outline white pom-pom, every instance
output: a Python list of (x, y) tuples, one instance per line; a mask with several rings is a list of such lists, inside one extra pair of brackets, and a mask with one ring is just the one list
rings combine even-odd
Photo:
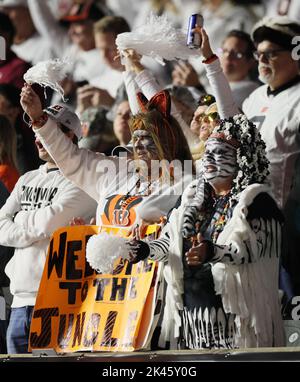
[(64, 89), (60, 86), (60, 82), (65, 78), (68, 70), (69, 63), (65, 60), (62, 61), (58, 59), (51, 60), (42, 61), (37, 64), (29, 69), (24, 75), (24, 79), (28, 84), (37, 83), (44, 87), (48, 86), (59, 93), (64, 100)]
[(134, 49), (138, 54), (152, 57), (161, 64), (164, 64), (164, 60), (170, 60), (181, 59), (185, 60), (192, 56), (199, 56), (199, 50), (195, 49), (190, 49), (186, 44), (186, 34), (182, 31), (173, 27), (165, 15), (161, 16), (158, 16), (151, 14), (144, 25), (137, 28), (131, 32), (122, 33), (117, 36), (116, 43), (120, 51), (127, 49)]
[(112, 235), (105, 232), (95, 235), (91, 236), (87, 243), (86, 250), (86, 257), (88, 262), (92, 268), (99, 272), (104, 274), (108, 274), (112, 273), (115, 260), (119, 258), (129, 259), (129, 248), (127, 245), (127, 240), (124, 238)]

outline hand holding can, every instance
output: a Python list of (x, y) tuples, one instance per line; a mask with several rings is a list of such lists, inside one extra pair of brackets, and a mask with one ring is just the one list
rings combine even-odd
[(192, 49), (198, 49), (200, 48), (202, 43), (201, 39), (201, 35), (199, 33), (195, 33), (194, 29), (197, 27), (202, 27), (203, 25), (203, 16), (200, 14), (194, 14), (190, 16), (189, 21), (187, 36), (187, 46)]

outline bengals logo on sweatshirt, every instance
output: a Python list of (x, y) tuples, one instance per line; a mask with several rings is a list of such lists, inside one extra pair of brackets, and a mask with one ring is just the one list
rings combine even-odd
[(126, 226), (130, 226), (134, 223), (136, 219), (136, 215), (135, 208), (143, 200), (143, 196), (130, 196), (124, 200), (124, 195), (113, 195), (107, 198), (107, 202), (101, 217), (103, 225)]

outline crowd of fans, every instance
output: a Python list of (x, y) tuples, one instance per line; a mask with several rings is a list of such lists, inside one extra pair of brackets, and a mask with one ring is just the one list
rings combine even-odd
[[(0, 294), (6, 301), (5, 314), (0, 315), (0, 353), (26, 353), (31, 317), (51, 235), (57, 228), (70, 224), (88, 224), (93, 217), (97, 224), (131, 227), (136, 236), (129, 244), (134, 262), (147, 258), (165, 263), (166, 302), (159, 345), (190, 349), (232, 347), (279, 346), (288, 345), (288, 339), (284, 339), (282, 319), (290, 319), (291, 303), (294, 296), (300, 295), (300, 214), (299, 164), (300, 144), (300, 85), (299, 64), (293, 52), (296, 47), (294, 37), (300, 36), (300, 2), (295, 0), (140, 0), (0, 0), (0, 34), (5, 40), (6, 57), (0, 61)], [(118, 35), (144, 25), (151, 13), (167, 16), (172, 26), (187, 30), (189, 15), (200, 12), (204, 18), (204, 26), (195, 30), (202, 39), (198, 57), (161, 64), (130, 49), (120, 53), (115, 42)], [(68, 72), (61, 84), (65, 99), (49, 88), (25, 84), (23, 76), (30, 67), (42, 61), (55, 58), (68, 61)], [(119, 156), (125, 151), (128, 159), (144, 160), (150, 169), (152, 159), (194, 163), (179, 182), (166, 183), (167, 175), (176, 173), (176, 166), (168, 170), (164, 168), (155, 176), (139, 167), (132, 170), (119, 168)], [(152, 242), (143, 241), (141, 229), (148, 224), (162, 222), (166, 222), (159, 239)], [(224, 290), (233, 286), (244, 288), (244, 298), (234, 295), (239, 303), (239, 310)], [(114, 214), (108, 216), (105, 212), (109, 200), (111, 212), (119, 208), (128, 211), (117, 224)], [(240, 274), (241, 284), (220, 281), (226, 272), (233, 277), (233, 269)], [(101, 167), (109, 162), (118, 169), (114, 176), (104, 174)], [(244, 317), (243, 304), (250, 310), (249, 317)], [(239, 223), (246, 234), (234, 231)], [(227, 222), (232, 232), (225, 235)], [(219, 172), (213, 176), (216, 165)]]

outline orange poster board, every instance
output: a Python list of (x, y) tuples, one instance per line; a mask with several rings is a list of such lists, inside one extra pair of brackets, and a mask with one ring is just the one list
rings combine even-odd
[[(145, 343), (149, 325), (152, 323), (151, 313), (154, 309), (144, 310), (145, 300), (151, 306), (154, 302), (151, 296), (155, 295), (152, 288), (157, 284), (153, 276), (157, 274), (157, 263), (146, 260), (133, 265), (120, 259), (116, 261), (113, 274), (99, 274), (92, 269), (86, 260), (85, 253), (86, 244), (89, 237), (98, 232), (98, 226), (75, 226), (58, 229), (52, 236), (48, 250), (48, 254), (35, 306), (31, 325), (30, 340), (30, 350), (37, 349), (53, 349), (58, 353), (80, 351), (132, 351), (137, 349)], [(122, 236), (127, 233), (114, 228), (109, 230)], [(141, 318), (147, 322), (147, 327), (143, 324), (140, 334)], [(153, 232), (156, 228), (151, 227), (149, 231)], [(148, 294), (151, 286), (152, 293)]]

